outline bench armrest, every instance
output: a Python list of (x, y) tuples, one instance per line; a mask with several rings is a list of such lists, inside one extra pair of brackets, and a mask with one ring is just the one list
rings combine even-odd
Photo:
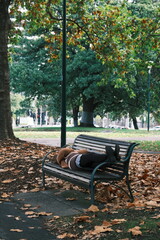
[(43, 157), (42, 162), (42, 168), (44, 166), (45, 162), (45, 161), (50, 153), (55, 152), (57, 151), (55, 150), (53, 150), (49, 152)]
[[(93, 169), (91, 176), (91, 179), (94, 179), (94, 175), (96, 174), (97, 170), (98, 170), (102, 167), (105, 166), (109, 165), (107, 164), (112, 162), (104, 162), (102, 163), (101, 163)], [(121, 161), (117, 161), (113, 163), (111, 164), (113, 165), (120, 162)], [(108, 166), (108, 167), (109, 167), (110, 166)], [(103, 170), (102, 169), (102, 171), (103, 171)]]

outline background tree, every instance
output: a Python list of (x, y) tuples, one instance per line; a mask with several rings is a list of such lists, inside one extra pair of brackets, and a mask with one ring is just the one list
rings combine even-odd
[(93, 121), (94, 111), (97, 106), (101, 103), (101, 98), (99, 97), (101, 93), (101, 86), (98, 86), (98, 83), (100, 83), (102, 78), (103, 68), (103, 67), (100, 61), (96, 59), (95, 53), (91, 50), (90, 49), (86, 50), (80, 51), (73, 56), (73, 58), (69, 61), (67, 69), (68, 79), (68, 84), (69, 84), (67, 92), (68, 92), (69, 99), (73, 102), (73, 97), (74, 95), (74, 100), (76, 103), (81, 102), (77, 100), (81, 97), (82, 108), (83, 108), (81, 120), (81, 126), (94, 126)]
[(11, 109), (10, 102), (10, 94), (9, 77), (8, 56), (8, 37), (11, 24), (8, 11), (9, 6), (10, 2), (9, 0), (8, 1), (4, 0), (0, 0), (0, 140), (6, 139), (9, 138), (14, 138), (14, 136), (12, 128)]
[(15, 48), (14, 53), (12, 56), (12, 61), (10, 69), (11, 69), (11, 83), (12, 89), (16, 92), (24, 92), (26, 97), (40, 97), (44, 95), (49, 96), (60, 92), (61, 70), (61, 65), (59, 60), (50, 61), (50, 57), (48, 49), (49, 46), (46, 43), (43, 38), (37, 35), (31, 39), (28, 36), (28, 40), (25, 36), (19, 44), (19, 47)]

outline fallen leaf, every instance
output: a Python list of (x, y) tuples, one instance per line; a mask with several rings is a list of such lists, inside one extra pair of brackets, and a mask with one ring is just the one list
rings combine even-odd
[(54, 213), (41, 212), (39, 212), (38, 215), (41, 216), (50, 216)]
[(10, 183), (16, 180), (14, 179), (8, 179), (1, 182), (4, 183)]
[(111, 222), (104, 220), (102, 224), (103, 226), (108, 227), (112, 226)]
[(69, 233), (65, 233), (57, 236), (58, 239), (71, 238), (77, 238), (77, 235)]
[(28, 208), (32, 206), (31, 204), (25, 204), (22, 206), (27, 207), (28, 207)]
[(5, 193), (4, 192), (1, 196), (2, 198), (6, 198), (10, 196), (11, 195), (9, 195)]
[(140, 228), (139, 226), (135, 226), (135, 227), (128, 230), (128, 232), (131, 232), (133, 236), (142, 235), (142, 231), (141, 233)]
[(108, 212), (110, 210), (107, 208), (105, 208), (100, 211), (102, 212)]
[(10, 170), (8, 168), (6, 169), (0, 169), (0, 173), (6, 172)]
[(15, 232), (23, 232), (23, 230), (19, 229), (10, 229), (10, 231)]
[(119, 224), (123, 222), (126, 222), (126, 219), (113, 219), (115, 220), (111, 220), (112, 225), (117, 224)]
[(160, 218), (160, 214), (157, 215), (150, 218), (155, 218), (156, 219)]
[(78, 199), (75, 198), (66, 198), (67, 201), (74, 201)]
[(118, 229), (114, 231), (118, 232), (116, 233), (119, 233), (124, 232), (122, 230)]
[(74, 217), (74, 221), (75, 223), (80, 222), (90, 222), (89, 218), (90, 220), (90, 217), (88, 216), (82, 216), (78, 217)]
[(32, 211), (31, 211), (27, 211), (26, 210), (25, 215), (32, 215), (36, 213)]
[(21, 221), (21, 217), (17, 216), (19, 217), (15, 217), (15, 220), (19, 221), (20, 219)]
[(38, 218), (39, 216), (35, 214), (31, 215), (26, 216), (29, 218)]
[(151, 201), (153, 200), (146, 202), (146, 205), (150, 206), (159, 207), (160, 207), (160, 206), (159, 202), (158, 204), (157, 201)]
[(91, 205), (86, 211), (94, 212), (98, 212), (99, 210), (99, 208), (95, 205)]
[(103, 226), (96, 226), (94, 227), (94, 231), (92, 231), (92, 234), (95, 235), (99, 233), (108, 232), (110, 232), (114, 230), (111, 228), (109, 228), (106, 226), (101, 225)]

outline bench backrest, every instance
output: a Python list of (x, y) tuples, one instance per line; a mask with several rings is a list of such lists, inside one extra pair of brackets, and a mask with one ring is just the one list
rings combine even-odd
[(80, 134), (82, 135), (80, 135), (76, 137), (72, 146), (73, 149), (86, 149), (90, 151), (99, 152), (103, 153), (104, 151), (105, 153), (105, 146), (111, 146), (113, 150), (115, 149), (115, 145), (118, 144), (120, 147), (120, 155), (122, 159), (126, 161), (129, 160), (133, 150), (136, 145), (138, 145), (139, 144), (124, 141), (109, 139), (105, 138), (97, 137), (86, 135)]

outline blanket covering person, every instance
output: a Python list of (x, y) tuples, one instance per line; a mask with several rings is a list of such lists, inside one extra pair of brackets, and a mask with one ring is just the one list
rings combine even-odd
[(118, 145), (115, 146), (115, 152), (111, 147), (107, 146), (106, 147), (106, 153), (101, 153), (89, 152), (89, 151), (84, 149), (76, 150), (69, 148), (62, 148), (59, 152), (56, 158), (57, 163), (63, 168), (69, 168), (73, 170), (89, 169), (93, 169), (98, 165), (103, 162), (106, 162), (108, 166), (119, 160), (120, 160), (119, 151), (120, 149)]

